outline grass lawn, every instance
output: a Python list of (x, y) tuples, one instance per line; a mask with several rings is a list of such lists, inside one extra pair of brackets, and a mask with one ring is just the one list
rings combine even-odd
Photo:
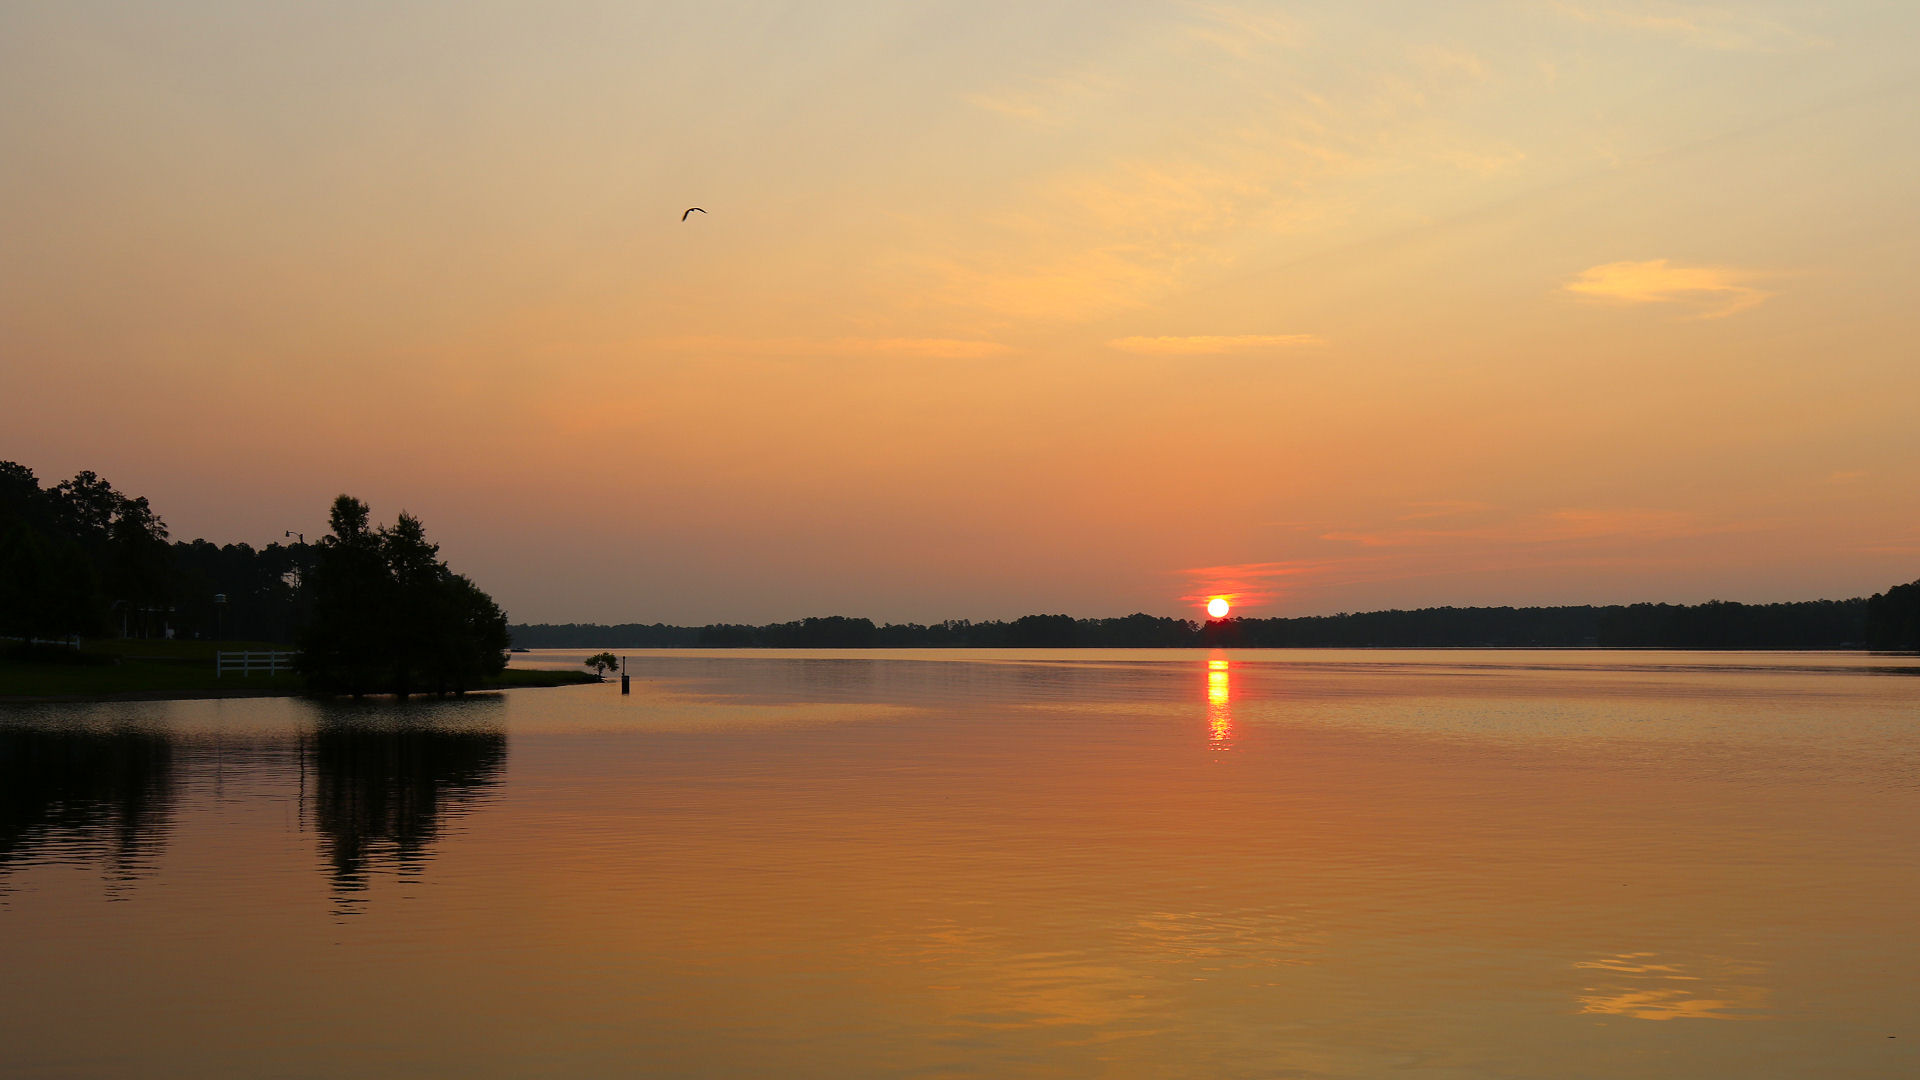
[(545, 687), (582, 684), (606, 681), (587, 671), (522, 669), (509, 668), (487, 682), (487, 688), (498, 688)]
[[(294, 673), (214, 674), (214, 652), (284, 650), (288, 647), (252, 642), (223, 642), (146, 639), (105, 639), (86, 643), (75, 658), (59, 660), (19, 657), (0, 650), (0, 699), (34, 699), (186, 698), (204, 696), (293, 695), (303, 691), (302, 677)], [(487, 681), (483, 689), (560, 686), (600, 681), (591, 672), (510, 669)]]

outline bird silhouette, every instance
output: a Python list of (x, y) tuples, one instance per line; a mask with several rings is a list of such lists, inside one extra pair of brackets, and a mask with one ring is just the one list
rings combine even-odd
[(708, 213), (704, 209), (697, 207), (692, 207), (684, 211), (681, 219), (684, 223), (692, 212), (700, 212), (704, 214)]

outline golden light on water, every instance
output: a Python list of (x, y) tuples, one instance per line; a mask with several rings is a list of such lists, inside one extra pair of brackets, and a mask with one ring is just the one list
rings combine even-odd
[(1207, 690), (1210, 750), (1231, 750), (1233, 729), (1230, 705), (1231, 698), (1229, 661), (1223, 658), (1209, 659), (1207, 675)]

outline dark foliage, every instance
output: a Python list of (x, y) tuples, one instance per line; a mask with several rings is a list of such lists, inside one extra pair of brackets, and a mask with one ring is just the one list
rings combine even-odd
[(1209, 623), (1201, 630), (1203, 644), (1218, 646), (1287, 647), (1608, 647), (1771, 649), (1847, 647), (1864, 642), (1864, 600), (1757, 605), (1713, 601), (1699, 605), (1639, 604), (1629, 606), (1526, 608), (1442, 608), (1361, 613), (1287, 619), (1231, 619)]
[(570, 623), (562, 624), (515, 625), (509, 628), (513, 646), (519, 648), (611, 647), (616, 648), (681, 648), (701, 645), (700, 628), (671, 626), (663, 624), (623, 624), (610, 626)]
[(820, 648), (865, 648), (875, 645), (877, 629), (870, 619), (829, 616), (760, 627), (717, 625), (699, 628), (697, 643), (703, 646), (724, 647)]
[(0, 462), (0, 634), (24, 638), (110, 635), (128, 637), (176, 636), (291, 642), (305, 614), (299, 585), (315, 554), (309, 545), (271, 545), (257, 550), (245, 544), (218, 547), (202, 539), (167, 544), (167, 529), (143, 497), (127, 497), (90, 471), (43, 490), (30, 470), (11, 462)]
[(302, 643), (307, 652), (302, 664), (315, 688), (352, 693), (461, 693), (504, 668), (505, 614), (472, 581), (449, 570), (417, 519), (403, 513), (391, 528), (373, 528), (365, 505), (342, 495), (331, 509), (332, 534), (317, 545), (217, 546), (204, 540), (168, 544), (166, 527), (143, 498), (125, 496), (91, 471), (44, 490), (30, 469), (0, 461), (0, 636), (18, 638), (29, 651), (35, 641), (86, 635), (183, 636)]
[(393, 527), (374, 529), (366, 504), (344, 494), (336, 499), (330, 515), (331, 534), (322, 539), (305, 588), (311, 607), (309, 624), (301, 638), (303, 671), (314, 689), (360, 696), (369, 693), (462, 693), (502, 670), (508, 641), (504, 612), (470, 580), (449, 570), (417, 519), (403, 512)]
[(308, 616), (310, 603), (301, 586), (317, 558), (317, 546), (301, 543), (286, 545), (275, 543), (259, 549), (243, 543), (217, 546), (203, 539), (173, 543), (173, 625), (180, 636), (291, 643)]
[(1865, 643), (1864, 625), (1866, 602), (1860, 599), (1840, 601), (1813, 601), (1760, 605), (1713, 601), (1699, 605), (1642, 604), (1604, 608), (1597, 635), (1602, 646), (1637, 645), (1678, 648), (1745, 648), (1772, 649), (1856, 647)]
[(168, 614), (171, 563), (165, 524), (152, 511), (146, 499), (124, 496), (92, 471), (44, 490), (30, 469), (12, 462), (0, 462), (0, 634), (28, 639), (114, 632), (123, 635), (161, 634)]
[(1920, 650), (1920, 581), (1890, 588), (1885, 594), (1877, 594), (1867, 601), (1866, 640), (1871, 648), (1893, 650)]

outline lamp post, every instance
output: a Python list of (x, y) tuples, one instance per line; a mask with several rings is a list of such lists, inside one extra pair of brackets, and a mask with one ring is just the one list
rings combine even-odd
[(227, 596), (223, 593), (218, 593), (213, 596), (213, 601), (216, 617), (216, 640), (222, 640), (224, 616), (224, 612), (227, 602)]

